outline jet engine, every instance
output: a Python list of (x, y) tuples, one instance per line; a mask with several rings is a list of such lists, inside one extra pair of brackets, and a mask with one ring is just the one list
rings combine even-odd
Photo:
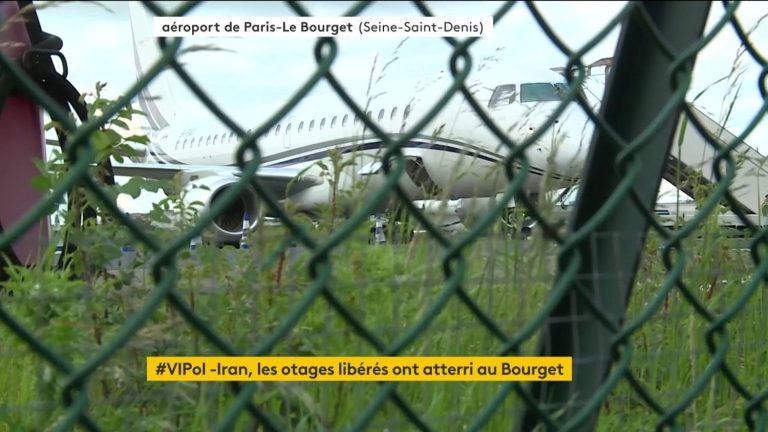
[[(222, 212), (216, 216), (206, 230), (206, 236), (211, 235), (214, 242), (221, 244), (238, 244), (243, 234), (243, 222), (246, 211), (249, 217), (249, 229), (254, 228), (257, 222), (257, 213), (259, 209), (257, 194), (250, 185), (246, 185), (244, 189), (238, 193), (234, 200), (228, 204)], [(183, 200), (186, 208), (193, 206), (200, 216), (208, 213), (215, 204), (224, 199), (227, 191), (235, 187), (240, 178), (233, 176), (214, 175), (202, 176), (192, 175), (189, 181), (185, 182)]]

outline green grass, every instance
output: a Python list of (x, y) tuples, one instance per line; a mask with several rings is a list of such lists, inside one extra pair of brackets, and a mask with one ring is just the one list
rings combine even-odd
[[(222, 419), (235, 398), (228, 383), (146, 383), (144, 364), (147, 355), (218, 355), (222, 354), (178, 314), (168, 303), (163, 303), (140, 331), (89, 378), (90, 414), (104, 430), (209, 430)], [(205, 248), (179, 261), (180, 273), (177, 288), (197, 315), (241, 353), (251, 351), (285, 318), (312, 286), (307, 269), (308, 253), (293, 252), (276, 283), (277, 260), (272, 253), (282, 235), (276, 228), (259, 233), (250, 251)], [(440, 246), (423, 237), (408, 245), (368, 246), (364, 227), (332, 253), (333, 276), (329, 285), (337, 297), (383, 344), (390, 345), (403, 338), (438, 299), (445, 287)], [(154, 286), (139, 259), (137, 269), (118, 273), (113, 277), (96, 277), (88, 283), (63, 281), (61, 275), (48, 271), (28, 271), (14, 280), (14, 297), (4, 297), (1, 304), (29, 330), (73, 364), (79, 365), (112, 339), (124, 321), (142, 307)], [(539, 240), (519, 242), (492, 235), (472, 245), (464, 254), (468, 267), (463, 286), (478, 305), (511, 337), (538, 313), (556, 275), (554, 247)], [(635, 349), (631, 370), (664, 408), (676, 404), (705, 369), (711, 358), (703, 336), (708, 324), (674, 291), (665, 306), (631, 338)], [(61, 386), (65, 378), (43, 362), (4, 327), (0, 325), (0, 430), (51, 430), (63, 417)], [(340, 383), (261, 383), (252, 401), (279, 421), (288, 430), (343, 430), (355, 424), (383, 386), (372, 382)], [(398, 392), (434, 430), (463, 430), (491, 402), (503, 383), (404, 382), (397, 385)], [(699, 241), (686, 244), (690, 254), (685, 281), (711, 312), (720, 314), (744, 289), (738, 280), (752, 271), (744, 252), (722, 248), (722, 239), (712, 237), (708, 243)], [(377, 355), (375, 347), (358, 335), (322, 297), (317, 299), (286, 338), (278, 343), (271, 355)], [(496, 355), (503, 346), (454, 295), (439, 315), (400, 355)], [(768, 349), (766, 345), (768, 299), (762, 287), (727, 327), (731, 345), (726, 361), (752, 393), (768, 387)], [(685, 430), (742, 430), (745, 402), (718, 373), (677, 420)], [(599, 430), (641, 430), (653, 428), (658, 418), (623, 380), (602, 406)], [(665, 273), (653, 240), (637, 277), (629, 310), (631, 319), (655, 296)], [(372, 419), (369, 430), (415, 430), (392, 402), (386, 401)], [(511, 392), (490, 419), (485, 430), (508, 429), (522, 405), (518, 396)], [(714, 260), (720, 261), (718, 280), (730, 281), (717, 286), (710, 295), (698, 286), (709, 280)], [(245, 414), (239, 415), (236, 430), (248, 430), (253, 421)], [(536, 337), (525, 343), (521, 354), (535, 355)]]

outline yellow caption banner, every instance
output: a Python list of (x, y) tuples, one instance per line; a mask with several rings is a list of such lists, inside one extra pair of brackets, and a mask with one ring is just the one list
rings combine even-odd
[(572, 381), (572, 357), (213, 357), (182, 356), (178, 357), (147, 357), (147, 381), (156, 381), (346, 381)]

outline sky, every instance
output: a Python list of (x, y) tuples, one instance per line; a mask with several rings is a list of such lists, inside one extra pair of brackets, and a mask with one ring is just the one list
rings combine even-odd
[[(313, 53), (316, 38), (285, 38), (260, 36), (236, 38), (186, 38), (183, 46), (215, 44), (222, 51), (194, 51), (184, 54), (180, 59), (190, 73), (227, 112), (246, 129), (258, 126), (310, 76), (316, 65)], [(92, 91), (97, 81), (107, 82), (106, 97), (115, 98), (137, 80), (132, 53), (130, 21), (126, 2), (60, 2), (40, 10), (39, 15), (43, 29), (62, 38), (70, 73), (69, 79), (80, 92)], [(338, 40), (339, 54), (331, 69), (359, 103), (363, 103), (371, 69), (375, 60), (377, 73), (390, 61), (380, 85), (395, 88), (410, 85), (418, 79), (443, 73), (443, 85), (448, 86), (450, 46), (440, 38), (387, 38), (359, 37)], [(471, 78), (503, 83), (555, 77), (549, 68), (563, 66), (567, 59), (541, 30), (524, 4), (518, 2), (495, 26), (492, 36), (482, 38), (470, 50), (475, 62)], [(627, 3), (619, 1), (603, 2), (535, 2), (536, 7), (570, 49), (578, 49), (596, 35)], [(740, 44), (733, 29), (727, 26), (698, 56), (688, 100), (713, 83), (731, 72)], [(760, 68), (748, 55), (743, 55), (740, 93), (726, 127), (735, 134), (741, 133), (762, 104), (757, 85)], [(296, 16), (283, 2), (231, 2), (207, 2), (194, 9), (188, 16)], [(501, 6), (499, 2), (426, 2), (436, 16), (490, 16)], [(216, 121), (177, 78), (171, 75), (169, 79), (176, 103), (188, 121)], [(723, 101), (733, 96), (728, 81), (710, 88), (696, 104), (716, 119), (721, 119), (725, 108)], [(363, 16), (416, 16), (420, 12), (409, 2), (375, 2), (364, 11)], [(768, 12), (768, 2), (742, 2), (736, 16), (746, 30), (752, 27)], [(336, 16), (343, 14), (353, 3), (329, 1), (325, 2), (302, 2), (311, 15)], [(613, 55), (619, 35), (618, 27), (584, 57), (589, 62)], [(763, 154), (768, 154), (768, 122), (764, 121), (745, 140)], [(756, 29), (750, 39), (760, 52), (768, 46), (768, 22)], [(709, 31), (723, 14), (724, 6), (717, 1), (712, 7), (705, 32)], [(323, 82), (313, 93), (336, 97)], [(158, 2), (166, 7), (174, 2)]]

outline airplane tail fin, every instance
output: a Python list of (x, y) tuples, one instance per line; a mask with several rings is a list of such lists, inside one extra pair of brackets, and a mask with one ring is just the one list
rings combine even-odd
[[(141, 109), (145, 114), (151, 130), (160, 130), (165, 128), (175, 119), (177, 112), (170, 86), (167, 77), (168, 72), (164, 71), (139, 93), (138, 100)], [(151, 29), (151, 19), (145, 8), (137, 1), (128, 2), (130, 16), (133, 46), (133, 52), (137, 78), (141, 77), (148, 68), (160, 57), (161, 53)]]

